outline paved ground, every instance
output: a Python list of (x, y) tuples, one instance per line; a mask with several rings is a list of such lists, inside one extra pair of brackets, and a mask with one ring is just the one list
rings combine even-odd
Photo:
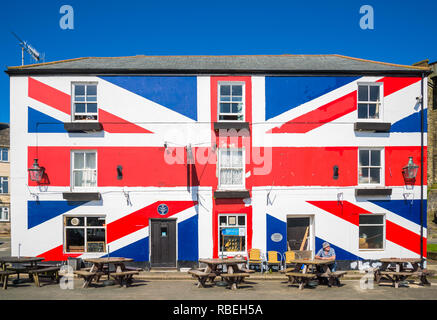
[(361, 289), (359, 280), (345, 280), (341, 287), (329, 287), (321, 285), (314, 288), (306, 288), (301, 291), (295, 286), (288, 286), (287, 281), (269, 280), (249, 281), (241, 286), (239, 290), (235, 291), (222, 287), (214, 286), (206, 288), (197, 288), (194, 280), (178, 280), (174, 281), (162, 280), (136, 280), (132, 287), (126, 288), (121, 288), (117, 285), (111, 286), (94, 285), (86, 289), (81, 288), (82, 280), (77, 279), (73, 282), (75, 286), (73, 290), (62, 290), (58, 284), (45, 283), (39, 289), (30, 283), (25, 283), (15, 286), (9, 286), (7, 290), (0, 290), (0, 300), (32, 299), (55, 300), (59, 299), (78, 300), (91, 300), (95, 299), (102, 300), (112, 299), (139, 300), (218, 300), (222, 299), (231, 300), (304, 300), (308, 299), (315, 300), (333, 299), (338, 300), (363, 299), (367, 300), (390, 299), (404, 299), (433, 300), (437, 299), (437, 282), (433, 282), (431, 286), (423, 287), (414, 284), (396, 289), (389, 286), (376, 286), (372, 289)]

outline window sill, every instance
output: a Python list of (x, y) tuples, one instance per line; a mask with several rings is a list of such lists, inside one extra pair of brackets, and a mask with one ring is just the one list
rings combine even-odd
[(367, 188), (360, 187), (355, 189), (355, 195), (358, 196), (390, 196), (392, 193), (392, 188), (386, 188), (382, 187), (376, 188), (378, 187), (371, 188), (367, 187)]
[(102, 131), (103, 127), (101, 123), (99, 122), (67, 122), (65, 123), (64, 124), (64, 129), (68, 132), (95, 132)]
[(218, 122), (214, 122), (214, 130), (227, 129), (238, 129), (236, 130), (246, 129), (250, 130), (249, 128), (249, 124), (248, 122), (232, 121), (222, 121)]
[(240, 199), (249, 198), (250, 196), (250, 194), (248, 190), (216, 190), (214, 193), (214, 198), (217, 199), (229, 199), (236, 198)]
[(99, 192), (63, 192), (63, 199), (67, 200), (68, 201), (89, 201), (100, 200), (101, 196)]
[(354, 126), (354, 130), (357, 131), (362, 131), (381, 132), (389, 132), (391, 127), (391, 123), (383, 122), (355, 122)]

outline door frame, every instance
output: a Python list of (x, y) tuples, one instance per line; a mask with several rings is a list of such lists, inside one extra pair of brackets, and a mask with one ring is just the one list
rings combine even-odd
[[(152, 251), (152, 221), (160, 221), (165, 220), (169, 221), (170, 220), (175, 221), (175, 231), (176, 229), (175, 240), (176, 244), (175, 245), (176, 248), (175, 253), (175, 264), (173, 267), (177, 267), (178, 263), (178, 227), (177, 218), (149, 218), (149, 259), (150, 267), (152, 267), (151, 257)], [(172, 267), (168, 267), (171, 268), (173, 268)]]
[(286, 217), (286, 226), (287, 230), (286, 232), (287, 242), (288, 240), (288, 218), (308, 218), (310, 219), (309, 224), (309, 239), (308, 244), (309, 242), (309, 248), (312, 252), (312, 258), (314, 258), (315, 254), (315, 215), (313, 214), (287, 214)]

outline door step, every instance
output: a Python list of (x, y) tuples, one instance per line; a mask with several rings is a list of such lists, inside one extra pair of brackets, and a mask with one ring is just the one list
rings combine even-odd
[(178, 272), (178, 268), (174, 267), (173, 268), (167, 267), (152, 267), (150, 270), (150, 272)]

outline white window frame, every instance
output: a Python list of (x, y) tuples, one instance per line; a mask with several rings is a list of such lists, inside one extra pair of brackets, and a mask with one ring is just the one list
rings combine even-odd
[[(247, 214), (235, 213), (219, 213), (217, 219), (218, 219), (217, 224), (218, 222), (218, 252), (219, 256), (230, 256), (241, 255), (245, 256), (246, 255), (247, 247)], [(225, 251), (221, 251), (220, 235), (221, 233), (220, 217), (223, 217), (221, 216), (225, 216), (227, 217), (226, 221), (227, 225), (225, 228), (240, 228), (243, 226), (238, 225), (238, 217), (240, 216), (244, 216), (245, 218), (245, 223), (244, 227), (245, 233), (244, 238), (245, 236), (245, 241), (244, 245), (245, 251), (231, 251), (227, 252)], [(236, 218), (236, 224), (235, 226), (231, 226), (228, 224), (228, 220), (229, 216), (235, 216)]]
[[(357, 121), (364, 122), (382, 122), (383, 120), (384, 108), (384, 90), (383, 83), (381, 82), (358, 82), (357, 85), (357, 104), (356, 108), (357, 116), (356, 114), (357, 120)], [(358, 113), (358, 105), (361, 103), (370, 104), (374, 104), (378, 102), (372, 101), (360, 101), (359, 98), (359, 86), (378, 86), (380, 91), (379, 94), (380, 94), (379, 111), (379, 117), (374, 119), (372, 118), (359, 118)], [(370, 93), (370, 89), (369, 91), (369, 95)]]
[[(5, 176), (0, 176), (0, 195), (5, 195), (10, 194), (10, 190), (9, 177)], [(3, 192), (3, 187), (2, 189), (3, 183), (4, 180), (6, 180), (8, 185), (8, 191), (7, 193)]]
[[(99, 109), (98, 94), (98, 82), (88, 82), (84, 81), (86, 82), (72, 82), (71, 85), (71, 93), (72, 91), (71, 98), (71, 115), (72, 119), (70, 119), (74, 122), (98, 122), (99, 120), (98, 113)], [(86, 91), (85, 94), (85, 100), (83, 101), (75, 101), (75, 86), (77, 85), (85, 85), (83, 86), (91, 85), (95, 85), (96, 87), (96, 101), (86, 101)], [(89, 115), (96, 116), (96, 119), (81, 119), (77, 120), (75, 119), (75, 115), (77, 114), (75, 108), (75, 103), (95, 103), (97, 104), (97, 108), (96, 113), (79, 113), (78, 115)]]
[[(357, 173), (358, 185), (361, 186), (370, 186), (368, 187), (377, 186), (384, 186), (385, 184), (385, 148), (383, 147), (360, 147), (358, 148), (357, 163), (357, 169), (358, 167)], [(360, 162), (360, 150), (379, 150), (381, 159), (380, 160), (380, 166), (377, 168), (381, 167), (380, 174), (380, 183), (360, 183), (360, 167), (361, 169)], [(371, 167), (370, 162), (368, 166), (364, 166), (362, 167), (369, 168), (374, 168), (378, 166), (372, 166)], [(370, 170), (369, 173), (370, 175)]]
[[(71, 150), (70, 157), (70, 189), (76, 191), (94, 191), (97, 189), (98, 177), (98, 154), (97, 150), (92, 150), (74, 149), (76, 150)], [(96, 182), (95, 186), (75, 186), (74, 183), (74, 171), (76, 171), (74, 168), (74, 154), (76, 153), (95, 153), (96, 162), (96, 166), (95, 170), (96, 174)], [(88, 169), (90, 171), (94, 169), (89, 169)], [(81, 169), (76, 169), (79, 170)]]
[[(246, 167), (245, 156), (245, 148), (219, 148), (218, 151), (218, 158), (219, 156), (218, 163), (218, 189), (221, 190), (245, 190), (245, 179), (246, 181), (245, 172)], [(242, 153), (242, 184), (238, 185), (224, 185), (221, 183), (222, 155), (221, 151), (241, 151)], [(236, 169), (233, 167), (225, 167), (227, 168), (222, 168), (225, 169)]]
[[(6, 163), (10, 162), (10, 149), (7, 147), (0, 147), (0, 162), (2, 162)], [(7, 150), (8, 158), (8, 160), (4, 160), (3, 157), (3, 150)]]
[[(383, 223), (381, 224), (358, 224), (358, 240), (357, 244), (359, 252), (360, 251), (384, 251), (386, 248), (386, 214), (380, 213), (372, 213), (370, 214), (359, 214), (359, 216), (370, 215), (376, 216), (375, 215), (384, 217), (383, 218)], [(359, 242), (360, 228), (362, 226), (382, 226), (383, 228), (383, 244), (382, 248), (362, 248), (362, 250), (359, 246)]]
[[(103, 214), (98, 214), (94, 215), (88, 214), (70, 214), (66, 215), (63, 215), (63, 252), (66, 253), (95, 254), (99, 254), (106, 253), (108, 244), (107, 239), (107, 216)], [(105, 229), (105, 243), (103, 252), (87, 252), (88, 247), (88, 243), (86, 230), (87, 228), (94, 229)], [(67, 251), (67, 246), (66, 240), (67, 242), (66, 229), (84, 229), (84, 252), (71, 252)], [(67, 226), (65, 222), (67, 218), (73, 218), (76, 217), (84, 217), (84, 226)], [(105, 225), (101, 227), (97, 226), (87, 226), (87, 217), (96, 218), (105, 218)]]
[[(9, 222), (10, 220), (10, 210), (9, 206), (0, 206), (0, 222)], [(6, 219), (2, 218), (4, 213), (6, 212), (6, 217), (7, 215)]]
[[(245, 89), (245, 82), (237, 81), (219, 81), (217, 85), (217, 121), (220, 122), (244, 122), (246, 117), (245, 116), (246, 105), (245, 100), (246, 100)], [(221, 101), (220, 98), (221, 96), (220, 91), (220, 87), (223, 85), (241, 85), (242, 87), (242, 113), (224, 113), (222, 114), (220, 112), (220, 105)], [(243, 118), (244, 119), (238, 120), (220, 120), (220, 115), (235, 115), (237, 116), (242, 114)], [(222, 101), (225, 103), (229, 102), (230, 103), (232, 102), (228, 101)]]

